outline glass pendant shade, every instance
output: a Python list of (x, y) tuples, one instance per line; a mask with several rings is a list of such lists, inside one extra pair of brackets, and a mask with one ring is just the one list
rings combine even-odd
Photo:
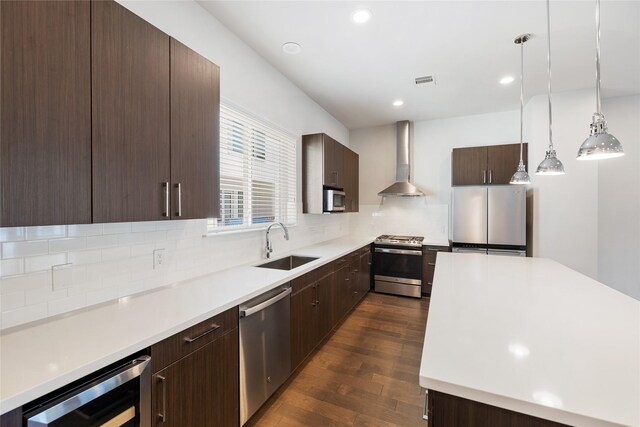
[(558, 175), (565, 175), (564, 167), (561, 161), (557, 158), (555, 150), (550, 150), (546, 152), (545, 158), (539, 165), (536, 171), (536, 175), (545, 175), (549, 176)]
[(522, 161), (521, 161), (518, 166), (517, 170), (512, 177), (510, 181), (510, 184), (530, 184), (530, 177), (526, 170), (526, 168)]
[(597, 114), (593, 116), (593, 122), (590, 126), (591, 130), (590, 135), (582, 144), (577, 155), (577, 160), (595, 160), (619, 157), (624, 155), (623, 147), (617, 138), (607, 132), (607, 126), (603, 116)]

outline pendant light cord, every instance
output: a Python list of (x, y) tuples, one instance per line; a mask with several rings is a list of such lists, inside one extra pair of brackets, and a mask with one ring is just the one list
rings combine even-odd
[(524, 63), (523, 60), (523, 46), (525, 41), (523, 37), (520, 43), (521, 51), (521, 71), (520, 78), (521, 82), (520, 87), (520, 163), (518, 164), (523, 165), (523, 81), (524, 83), (523, 76)]
[(552, 129), (552, 119), (551, 86), (551, 59), (550, 26), (550, 2), (551, 1), (547, 0), (547, 21), (548, 43), (548, 102), (549, 124), (549, 150), (553, 152)]
[(600, 0), (596, 0), (596, 9), (595, 13), (596, 25), (596, 115), (602, 118), (601, 109), (600, 80)]

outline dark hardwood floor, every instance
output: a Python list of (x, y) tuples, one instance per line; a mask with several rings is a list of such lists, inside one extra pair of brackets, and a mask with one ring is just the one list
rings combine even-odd
[(336, 330), (247, 424), (253, 426), (425, 426), (422, 416), (423, 397), (419, 384), (419, 368), (428, 309), (429, 299), (420, 300), (370, 293)]

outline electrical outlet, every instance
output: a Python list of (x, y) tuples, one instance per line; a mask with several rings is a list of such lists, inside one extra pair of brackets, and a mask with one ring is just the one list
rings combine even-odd
[(153, 251), (153, 268), (156, 269), (161, 268), (163, 264), (164, 260), (164, 253), (165, 249), (163, 248), (161, 249), (157, 249)]

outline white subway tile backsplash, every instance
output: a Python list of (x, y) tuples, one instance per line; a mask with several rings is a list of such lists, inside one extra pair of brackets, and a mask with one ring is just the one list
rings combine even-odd
[(153, 241), (161, 241), (166, 240), (167, 236), (167, 231), (155, 231), (151, 232), (148, 232), (144, 233), (144, 237), (146, 242)]
[[(138, 232), (143, 232), (156, 231), (157, 229), (157, 222), (151, 221), (147, 222), (140, 222), (132, 223), (131, 226), (131, 232), (135, 233)], [(172, 222), (168, 220), (167, 220), (166, 222)]]
[(109, 223), (107, 224), (103, 224), (103, 234), (112, 234), (127, 233), (131, 232), (132, 223)]
[(39, 240), (37, 241), (32, 241), (10, 242), (2, 243), (2, 255), (3, 259), (25, 257), (46, 254), (48, 253), (48, 241), (44, 240)]
[(36, 289), (27, 290), (25, 293), (26, 299), (25, 306), (33, 305), (43, 303), (50, 301), (67, 297), (67, 290), (65, 289), (58, 290), (52, 291), (51, 287), (47, 286)]
[(20, 241), (25, 240), (26, 236), (26, 231), (25, 227), (14, 227), (12, 228), (0, 228), (0, 242), (15, 241)]
[(93, 291), (87, 292), (86, 297), (86, 302), (88, 306), (116, 299), (118, 294), (117, 289), (113, 287), (109, 288), (100, 289)]
[(73, 237), (90, 236), (99, 235), (103, 234), (103, 224), (82, 224), (78, 225), (68, 225), (68, 236)]
[[(262, 256), (263, 231), (202, 237), (206, 232), (207, 220), (168, 220), (140, 223), (86, 224), (69, 226), (0, 228), (0, 286), (2, 321), (0, 328), (13, 326), (167, 285), (174, 285), (178, 282), (220, 270), (258, 260)], [(279, 241), (276, 250), (281, 253), (343, 235), (348, 220), (337, 216), (311, 217), (300, 218), (302, 224), (290, 229), (291, 241)], [(153, 253), (154, 249), (164, 249), (162, 266), (154, 270)], [(51, 266), (70, 263), (52, 270)]]
[(112, 261), (124, 259), (131, 257), (131, 249), (128, 245), (123, 247), (119, 246), (112, 248), (102, 250), (102, 261)]
[(84, 307), (86, 299), (86, 294), (79, 294), (73, 296), (50, 301), (47, 303), (48, 309), (48, 315), (52, 316), (70, 311)]
[(86, 246), (87, 249), (103, 248), (107, 247), (116, 246), (118, 243), (118, 239), (116, 235), (101, 235), (99, 236), (93, 236), (87, 237)]
[(26, 240), (47, 239), (58, 238), (62, 237), (66, 237), (67, 233), (67, 226), (61, 225), (56, 226), (40, 226), (26, 227)]
[(149, 260), (151, 263), (152, 259), (151, 257), (155, 248), (155, 244), (153, 243), (143, 243), (145, 244), (132, 245), (131, 248), (131, 256), (134, 257), (138, 257), (144, 255), (149, 255)]
[(42, 304), (30, 305), (17, 309), (4, 312), (2, 312), (1, 323), (2, 328), (8, 328), (41, 319), (47, 317), (47, 303), (40, 303)]
[(0, 293), (4, 294), (29, 290), (32, 289), (36, 289), (45, 286), (51, 286), (51, 272), (49, 271), (13, 276), (0, 279)]
[(51, 253), (60, 252), (66, 252), (83, 249), (86, 247), (86, 237), (76, 237), (72, 238), (56, 239), (49, 241), (49, 250)]
[(2, 312), (16, 309), (25, 306), (25, 292), (15, 292), (13, 293), (0, 295), (0, 308)]
[(25, 265), (25, 272), (27, 273), (46, 270), (50, 270), (54, 265), (59, 265), (67, 263), (67, 253), (58, 253), (60, 254), (49, 255), (45, 255), (32, 257), (28, 257), (24, 259)]
[(97, 263), (101, 261), (102, 257), (102, 252), (99, 248), (94, 250), (74, 251), (67, 253), (67, 262), (77, 265)]
[(24, 274), (24, 260), (21, 258), (12, 259), (0, 260), (0, 277), (12, 276), (13, 275)]
[(117, 294), (118, 298), (123, 297), (129, 296), (134, 294), (139, 293), (144, 291), (144, 281), (137, 281), (135, 282), (131, 282), (117, 287)]
[(143, 243), (145, 242), (145, 237), (144, 233), (138, 232), (129, 233), (121, 234), (116, 235), (118, 240), (118, 245), (129, 245)]
[(67, 289), (68, 296), (71, 296), (91, 292), (98, 290), (102, 288), (102, 279), (97, 279), (95, 280), (91, 280), (80, 283), (76, 283), (71, 287)]

